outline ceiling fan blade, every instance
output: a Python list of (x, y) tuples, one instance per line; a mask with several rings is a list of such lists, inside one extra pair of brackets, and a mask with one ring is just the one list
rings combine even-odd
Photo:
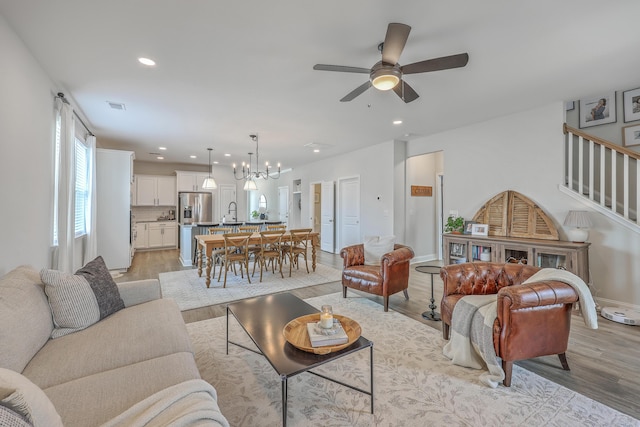
[(333, 65), (321, 64), (316, 64), (313, 68), (314, 70), (331, 71), (342, 72), (359, 73), (368, 74), (372, 71), (367, 68), (355, 67), (345, 66)]
[(397, 23), (389, 23), (383, 46), (382, 55), (382, 61), (389, 64), (394, 65), (397, 63), (403, 50), (409, 35), (411, 27), (405, 24)]
[(411, 74), (435, 71), (455, 68), (464, 67), (468, 62), (469, 57), (468, 53), (460, 54), (426, 60), (402, 66), (401, 70), (403, 74)]
[(352, 91), (340, 100), (340, 102), (347, 102), (352, 100), (358, 96), (363, 93), (371, 86), (371, 82), (367, 81)]
[(412, 87), (403, 80), (401, 80), (399, 84), (396, 85), (393, 89), (396, 94), (407, 103), (411, 102), (418, 98), (419, 96)]

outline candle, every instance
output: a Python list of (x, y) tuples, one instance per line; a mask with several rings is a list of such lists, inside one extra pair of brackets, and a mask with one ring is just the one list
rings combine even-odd
[(322, 311), (320, 317), (320, 327), (325, 329), (329, 329), (333, 327), (333, 320), (332, 307), (329, 305), (323, 305), (322, 307)]

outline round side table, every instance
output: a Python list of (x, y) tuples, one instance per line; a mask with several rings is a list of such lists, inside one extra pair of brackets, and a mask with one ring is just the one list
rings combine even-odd
[(434, 311), (437, 307), (434, 302), (435, 302), (434, 295), (434, 275), (439, 274), (441, 266), (424, 265), (426, 266), (418, 266), (414, 269), (419, 272), (424, 273), (430, 274), (431, 278), (431, 293), (430, 306), (429, 304), (430, 311), (426, 311), (421, 314), (424, 319), (436, 321), (441, 321), (441, 318), (438, 312)]

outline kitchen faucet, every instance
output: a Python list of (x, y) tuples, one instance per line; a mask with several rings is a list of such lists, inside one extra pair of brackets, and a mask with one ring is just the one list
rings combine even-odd
[(237, 221), (237, 205), (235, 201), (233, 201), (229, 203), (228, 210), (228, 214), (231, 214), (232, 209), (231, 206), (234, 205), (233, 212), (234, 210), (234, 215), (232, 218), (233, 221)]

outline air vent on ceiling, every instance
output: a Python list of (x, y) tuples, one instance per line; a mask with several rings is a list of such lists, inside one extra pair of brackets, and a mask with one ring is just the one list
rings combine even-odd
[(325, 148), (332, 147), (332, 145), (330, 144), (314, 142), (312, 142), (310, 143), (304, 144), (305, 147), (314, 148)]
[(111, 109), (123, 111), (127, 110), (126, 109), (125, 104), (107, 101), (107, 102)]

